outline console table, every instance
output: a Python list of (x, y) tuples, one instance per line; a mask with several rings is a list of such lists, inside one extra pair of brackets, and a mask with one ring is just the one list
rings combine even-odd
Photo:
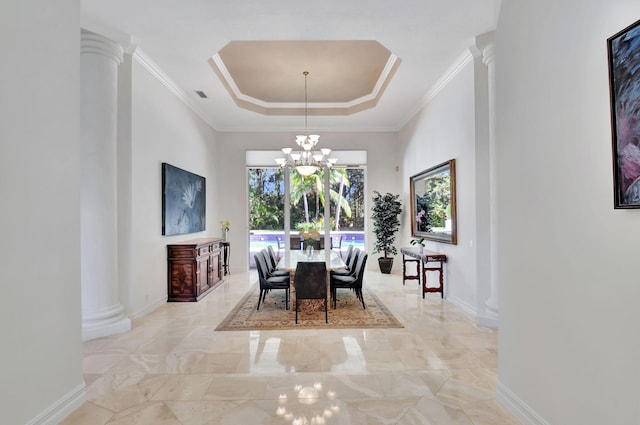
[(222, 265), (224, 275), (230, 274), (229, 270), (230, 250), (230, 242), (221, 242), (220, 244), (223, 252)]
[[(403, 256), (403, 286), (406, 280), (418, 280), (418, 284), (422, 284), (422, 297), (425, 298), (425, 293), (430, 292), (440, 292), (442, 299), (444, 296), (444, 284), (443, 273), (444, 263), (448, 260), (445, 254), (424, 250), (414, 247), (404, 247), (400, 250)], [(427, 271), (439, 271), (439, 287), (427, 287)], [(407, 263), (416, 263), (417, 269), (417, 275), (407, 275)], [(432, 267), (429, 263), (434, 263)]]

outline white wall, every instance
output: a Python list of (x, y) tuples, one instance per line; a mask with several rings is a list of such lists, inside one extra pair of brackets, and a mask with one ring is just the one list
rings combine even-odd
[[(131, 112), (130, 179), (131, 197), (130, 222), (131, 238), (122, 242), (131, 246), (120, 246), (121, 250), (130, 251), (130, 263), (127, 268), (130, 281), (123, 286), (122, 300), (129, 316), (137, 317), (165, 302), (167, 298), (167, 262), (166, 245), (200, 237), (219, 236), (218, 214), (221, 204), (217, 189), (218, 185), (216, 167), (216, 133), (164, 85), (144, 68), (134, 55), (131, 68)], [(197, 233), (174, 236), (162, 236), (162, 178), (161, 165), (163, 161), (206, 178), (206, 231)], [(128, 220), (127, 211), (121, 211), (121, 220)]]
[(606, 39), (640, 18), (640, 3), (636, 0), (540, 0), (527, 2), (515, 1), (503, 3), (496, 36), (498, 177), (499, 263), (501, 331), (499, 349), (499, 396), (513, 409), (527, 416), (525, 423), (563, 425), (640, 424), (640, 368), (637, 363), (640, 356), (640, 280), (638, 270), (638, 237), (640, 233), (640, 210), (613, 210), (611, 134)]
[(58, 1), (33, 0), (22, 2), (3, 2), (0, 6), (0, 49), (3, 53), (0, 68), (0, 215), (0, 282), (3, 301), (0, 311), (0, 333), (2, 342), (0, 373), (1, 422), (7, 424), (56, 423), (83, 401), (80, 289), (79, 167), (79, 40), (79, 0)]
[[(227, 237), (232, 245), (231, 270), (246, 270), (248, 266), (248, 243), (247, 174), (245, 165), (245, 151), (250, 150), (278, 150), (284, 147), (293, 147), (295, 142), (295, 133), (274, 132), (261, 133), (255, 132), (219, 132), (218, 137), (219, 145), (217, 166), (219, 171), (220, 185), (219, 216), (223, 219), (230, 219), (233, 225)], [(367, 177), (366, 182), (367, 202), (370, 202), (374, 190), (384, 193), (388, 192), (401, 193), (400, 173), (395, 169), (399, 164), (396, 133), (365, 133), (361, 132), (343, 133), (321, 132), (320, 145), (335, 150), (367, 150)], [(377, 254), (371, 254), (368, 263), (368, 267), (377, 268)], [(374, 244), (373, 235), (369, 232), (367, 240), (367, 250), (371, 253)], [(408, 244), (408, 240), (398, 239), (398, 245)], [(368, 206), (365, 227), (369, 221), (370, 211)], [(393, 267), (401, 267), (400, 261), (396, 261)]]
[(453, 158), (456, 160), (457, 245), (428, 241), (425, 249), (445, 253), (448, 258), (445, 283), (446, 297), (472, 314), (476, 315), (477, 293), (476, 266), (476, 174), (475, 143), (476, 139), (474, 65), (471, 59), (402, 130), (399, 136), (402, 149), (402, 185), (403, 201), (406, 206), (403, 216), (403, 240), (407, 241), (411, 240), (410, 191), (410, 176)]

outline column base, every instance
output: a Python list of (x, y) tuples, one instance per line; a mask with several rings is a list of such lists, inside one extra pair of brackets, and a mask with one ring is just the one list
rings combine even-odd
[(485, 306), (488, 313), (492, 315), (498, 316), (498, 312), (499, 310), (497, 297), (496, 297), (492, 294), (489, 298), (485, 303)]
[(131, 320), (123, 314), (124, 309), (119, 303), (91, 313), (84, 312), (82, 320), (82, 327), (83, 341), (85, 341), (124, 332), (131, 330)]
[(114, 321), (113, 319), (112, 319), (104, 323), (82, 323), (82, 340), (86, 341), (125, 332), (131, 330), (131, 320), (124, 316)]
[(486, 311), (485, 312), (477, 316), (477, 323), (482, 326), (494, 329), (499, 329), (499, 317), (490, 313)]
[(495, 329), (499, 329), (499, 315), (497, 306), (495, 298), (491, 297), (485, 304), (485, 310), (477, 316), (477, 320), (479, 325)]

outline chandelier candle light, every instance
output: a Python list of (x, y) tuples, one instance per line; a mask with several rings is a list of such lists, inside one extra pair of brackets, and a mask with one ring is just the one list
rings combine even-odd
[[(298, 150), (294, 152), (293, 148), (283, 148), (281, 149), (285, 157), (277, 158), (275, 160), (278, 165), (282, 167), (291, 167), (296, 169), (302, 176), (306, 177), (315, 173), (319, 168), (326, 167), (330, 168), (337, 162), (337, 158), (329, 158), (332, 149), (323, 148), (318, 151), (314, 149), (318, 142), (320, 135), (297, 135), (295, 140), (298, 146)], [(303, 72), (305, 80), (305, 134), (307, 131), (307, 113), (308, 109), (307, 96), (307, 81), (308, 71)]]

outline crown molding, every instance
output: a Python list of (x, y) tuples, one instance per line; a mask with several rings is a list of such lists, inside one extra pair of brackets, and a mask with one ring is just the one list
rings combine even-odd
[(130, 55), (135, 60), (163, 85), (206, 123), (213, 129), (216, 130), (216, 123), (206, 114), (199, 107), (187, 94), (187, 93), (178, 86), (141, 48), (137, 46), (134, 39), (129, 35), (118, 30), (105, 25), (90, 17), (83, 15), (81, 18), (81, 29), (93, 33), (111, 40), (119, 45), (125, 53)]
[(458, 75), (464, 68), (468, 64), (478, 57), (482, 58), (484, 64), (487, 65), (495, 60), (494, 44), (493, 46), (495, 30), (492, 30), (477, 36), (474, 41), (454, 62), (436, 82), (416, 106), (410, 112), (397, 128), (396, 131), (400, 131), (418, 112), (434, 99), (441, 90), (448, 85), (450, 81)]
[(473, 61), (475, 55), (471, 48), (467, 48), (454, 62), (436, 82), (428, 91), (418, 104), (408, 113), (406, 118), (402, 121), (400, 123), (396, 129), (396, 131), (400, 131), (407, 123), (439, 94), (466, 66)]
[(133, 51), (132, 56), (134, 60), (135, 60), (172, 93), (213, 129), (216, 130), (216, 123), (188, 96), (186, 92), (179, 87), (151, 58), (138, 47)]

